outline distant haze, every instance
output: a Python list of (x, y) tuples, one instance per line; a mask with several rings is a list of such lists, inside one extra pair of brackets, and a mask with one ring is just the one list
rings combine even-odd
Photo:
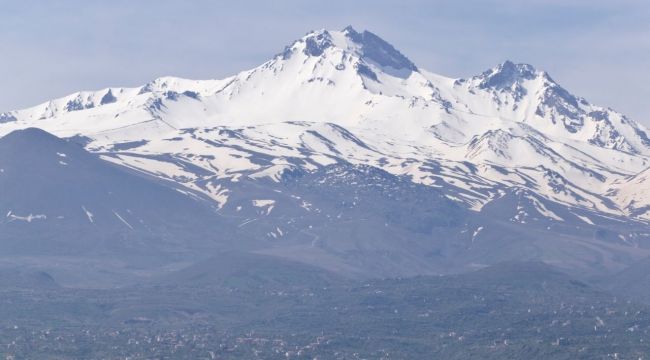
[(157, 0), (95, 2), (75, 0), (62, 0), (54, 2), (5, 0), (0, 11), (0, 80), (0, 112), (26, 107), (73, 92), (113, 86), (137, 86), (159, 76), (170, 75), (198, 79), (221, 78), (261, 64), (308, 31), (317, 28), (340, 29), (351, 23), (355, 28), (371, 30), (390, 42), (421, 68), (447, 76), (466, 77), (479, 73), (507, 59), (531, 64), (550, 73), (552, 77), (572, 92), (596, 104), (612, 107), (645, 124), (650, 125), (650, 20), (650, 3), (646, 1), (516, 0), (453, 1), (233, 1), (163, 1)]

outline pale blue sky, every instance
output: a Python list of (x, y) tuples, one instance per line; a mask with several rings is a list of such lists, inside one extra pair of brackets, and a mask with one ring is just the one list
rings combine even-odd
[(349, 24), (360, 30), (367, 29), (386, 39), (422, 68), (448, 76), (463, 77), (478, 73), (506, 59), (529, 63), (548, 72), (570, 91), (599, 105), (610, 106), (650, 126), (650, 0), (584, 0), (370, 1), (335, 0), (215, 1), (116, 0), (108, 1), (56, 0), (0, 0), (0, 112), (28, 106), (76, 91), (113, 86), (137, 86), (159, 76), (169, 75), (201, 79), (224, 77), (260, 64), (311, 29), (340, 29)]

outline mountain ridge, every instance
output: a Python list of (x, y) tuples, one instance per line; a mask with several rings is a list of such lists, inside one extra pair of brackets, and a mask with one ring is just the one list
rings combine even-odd
[[(639, 219), (650, 219), (650, 213), (644, 210), (648, 200), (632, 191), (621, 200), (622, 186), (649, 167), (650, 144), (645, 127), (611, 109), (595, 106), (565, 90), (544, 71), (507, 61), (468, 79), (451, 79), (422, 70), (398, 50), (373, 33), (347, 27), (341, 31), (316, 30), (302, 37), (261, 66), (222, 80), (189, 80), (164, 76), (138, 88), (109, 88), (94, 92), (80, 92), (27, 109), (2, 114), (0, 134), (22, 127), (37, 126), (63, 137), (84, 136), (91, 140), (86, 148), (114, 162), (170, 180), (211, 197), (222, 206), (227, 199), (227, 181), (243, 176), (278, 178), (282, 172), (297, 167), (312, 169), (341, 160), (382, 168), (394, 174), (410, 176), (414, 182), (445, 189), (448, 197), (476, 211), (499, 195), (500, 189), (522, 187), (565, 206), (594, 210), (614, 216), (632, 216)], [(133, 144), (128, 150), (119, 150), (122, 144)], [(473, 164), (469, 172), (465, 164)]]

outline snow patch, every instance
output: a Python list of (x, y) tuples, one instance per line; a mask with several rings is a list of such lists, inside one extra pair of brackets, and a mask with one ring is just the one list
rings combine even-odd
[(252, 200), (253, 207), (254, 206), (260, 208), (265, 209), (266, 213), (266, 215), (269, 215), (273, 209), (275, 205), (275, 200)]
[(20, 216), (15, 214), (11, 211), (9, 211), (6, 216), (9, 220), (9, 222), (16, 221), (24, 221), (30, 223), (35, 220), (46, 220), (47, 216), (43, 214), (31, 214), (24, 216)]
[(476, 238), (484, 228), (483, 226), (480, 226), (473, 232), (471, 240), (473, 244)]
[(573, 213), (574, 215), (584, 222), (590, 225), (595, 225), (593, 221), (588, 217), (583, 215), (580, 215)]
[(548, 218), (550, 218), (559, 221), (563, 221), (565, 220), (544, 206), (544, 204), (537, 199), (533, 197), (528, 197), (533, 203), (537, 211), (542, 215)]
[(90, 223), (94, 223), (94, 217), (93, 213), (92, 213), (85, 208), (85, 206), (81, 206), (81, 207), (88, 219)]
[(134, 229), (126, 220), (115, 211), (113, 211), (114, 215), (124, 224), (132, 230)]

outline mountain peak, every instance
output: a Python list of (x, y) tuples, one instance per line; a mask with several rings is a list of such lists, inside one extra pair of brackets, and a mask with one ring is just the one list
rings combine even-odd
[(59, 153), (66, 153), (70, 157), (85, 157), (85, 153), (82, 147), (65, 139), (60, 138), (42, 129), (33, 127), (15, 130), (0, 138), (0, 152), (13, 156), (13, 160), (21, 162), (30, 163), (31, 167), (36, 159), (41, 160), (49, 165), (60, 166), (59, 160), (65, 162), (70, 159), (58, 156)]
[(285, 49), (280, 55), (283, 59), (287, 59), (295, 53), (301, 52), (308, 56), (320, 57), (329, 49), (337, 49), (354, 55), (366, 62), (384, 68), (389, 68), (395, 70), (418, 71), (417, 67), (413, 62), (387, 42), (372, 32), (365, 30), (362, 32), (355, 30), (352, 26), (348, 26), (340, 31), (329, 31), (325, 29), (315, 30), (308, 33), (302, 38), (296, 41)]
[(352, 25), (349, 25), (345, 27), (342, 31), (343, 33), (347, 33), (350, 32), (355, 33), (357, 32)]
[(369, 31), (358, 32), (351, 26), (347, 26), (342, 32), (347, 39), (358, 45), (362, 57), (372, 61), (383, 67), (390, 67), (397, 70), (405, 69), (417, 72), (417, 68), (413, 62), (387, 42), (375, 34)]
[(330, 47), (334, 46), (333, 40), (331, 34), (326, 30), (322, 29), (322, 30), (310, 32), (304, 39), (305, 41), (305, 47), (303, 51), (306, 55), (313, 56), (321, 56), (325, 50)]
[(4, 113), (0, 113), (0, 124), (16, 121), (16, 117), (11, 113), (13, 112), (2, 112)]
[(507, 60), (493, 68), (486, 71), (476, 77), (480, 79), (479, 88), (494, 88), (499, 89), (510, 88), (515, 84), (525, 80), (533, 80), (542, 74), (531, 65), (522, 63), (515, 63), (509, 60)]
[(60, 139), (49, 133), (39, 128), (33, 127), (29, 127), (27, 128), (15, 130), (9, 133), (2, 137), (0, 137), (0, 141), (4, 142), (8, 142), (10, 141), (14, 142), (16, 141), (30, 143), (28, 142), (41, 141), (56, 141)]

